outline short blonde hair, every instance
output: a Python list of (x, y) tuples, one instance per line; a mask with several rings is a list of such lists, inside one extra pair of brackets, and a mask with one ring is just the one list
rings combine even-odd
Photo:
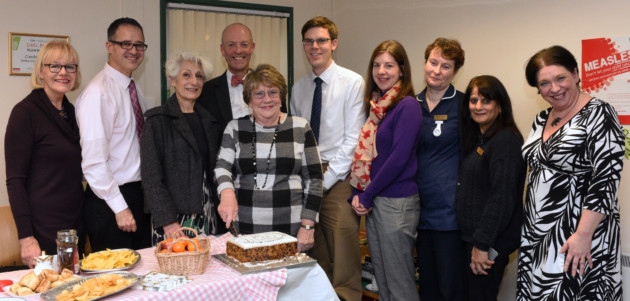
[(193, 52), (189, 51), (177, 51), (170, 55), (165, 64), (165, 72), (168, 78), (175, 79), (179, 73), (184, 62), (193, 62), (200, 65), (204, 77), (204, 81), (210, 78), (213, 68), (210, 62), (205, 58)]
[(80, 87), (81, 83), (81, 75), (79, 63), (79, 57), (77, 51), (65, 40), (56, 39), (48, 42), (42, 47), (38, 54), (37, 59), (31, 74), (31, 86), (35, 89), (44, 87), (44, 84), (40, 76), (42, 68), (47, 60), (61, 57), (65, 57), (70, 61), (77, 65), (76, 79), (71, 91), (73, 91)]
[(286, 99), (288, 88), (286, 81), (280, 72), (276, 68), (269, 64), (259, 64), (256, 69), (246, 75), (243, 85), (243, 99), (246, 104), (249, 105), (251, 100), (251, 93), (261, 84), (266, 86), (279, 88), (281, 100), (284, 103)]

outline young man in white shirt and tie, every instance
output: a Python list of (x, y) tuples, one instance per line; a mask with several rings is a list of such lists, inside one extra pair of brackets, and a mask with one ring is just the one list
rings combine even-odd
[(324, 17), (318, 16), (306, 22), (302, 29), (302, 41), (305, 54), (312, 68), (312, 72), (301, 79), (293, 86), (291, 100), (289, 105), (291, 114), (303, 117), (309, 121), (318, 141), (321, 157), (324, 164), (324, 198), (320, 209), (319, 222), (315, 228), (315, 244), (309, 255), (316, 259), (326, 272), (338, 296), (344, 300), (361, 300), (362, 293), (360, 253), (358, 235), (360, 219), (354, 212), (347, 201), (351, 193), (351, 188), (348, 178), (351, 163), (360, 130), (366, 118), (363, 104), (364, 80), (359, 74), (335, 64), (332, 55), (338, 44), (337, 36), (338, 32), (335, 23)]

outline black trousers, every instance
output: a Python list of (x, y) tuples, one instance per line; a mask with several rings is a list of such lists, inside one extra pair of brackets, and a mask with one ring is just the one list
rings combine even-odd
[(416, 242), (416, 247), (418, 256), (417, 261), (419, 273), (419, 290), (420, 300), (425, 301), (459, 301), (464, 300), (464, 262), (465, 247), (459, 231), (445, 231), (419, 230)]
[(485, 270), (489, 275), (475, 275), (470, 268), (471, 256), (473, 245), (466, 243), (466, 258), (465, 263), (468, 268), (465, 277), (465, 281), (467, 300), (474, 301), (496, 301), (501, 281), (506, 267), (509, 262), (509, 254), (505, 254), (505, 252), (499, 252), (499, 255), (495, 259), (491, 269)]
[(150, 215), (144, 213), (144, 202), (141, 182), (133, 182), (118, 186), (136, 222), (137, 228), (136, 232), (125, 232), (119, 229), (116, 220), (115, 215), (104, 200), (97, 197), (88, 185), (86, 189), (85, 218), (85, 223), (92, 251), (99, 251), (107, 249), (128, 248), (136, 250), (152, 246), (151, 245)]

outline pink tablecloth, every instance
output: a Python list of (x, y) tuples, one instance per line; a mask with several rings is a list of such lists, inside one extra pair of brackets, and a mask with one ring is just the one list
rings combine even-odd
[[(212, 257), (211, 258), (204, 274), (189, 276), (192, 281), (185, 285), (169, 292), (153, 292), (134, 289), (129, 289), (118, 294), (112, 296), (107, 300), (229, 300), (276, 300), (280, 288), (285, 285), (287, 278), (287, 269), (282, 269), (259, 273), (242, 275)], [(140, 275), (144, 275), (153, 271), (160, 271), (153, 247), (137, 251), (141, 254), (141, 260), (138, 265), (127, 271)], [(225, 253), (225, 245), (230, 233), (217, 238), (211, 237), (211, 255)], [(16, 282), (24, 275), (30, 271), (22, 270), (0, 274), (0, 279), (10, 279)], [(27, 300), (43, 300), (38, 297), (32, 296)]]

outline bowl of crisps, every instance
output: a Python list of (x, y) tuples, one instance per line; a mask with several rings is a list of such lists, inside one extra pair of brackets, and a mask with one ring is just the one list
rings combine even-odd
[(141, 255), (135, 250), (123, 248), (124, 249), (115, 249), (111, 250), (109, 249), (102, 251), (92, 253), (85, 257), (81, 260), (80, 267), (81, 271), (87, 273), (98, 273), (116, 271), (129, 269), (137, 265), (141, 258)]

